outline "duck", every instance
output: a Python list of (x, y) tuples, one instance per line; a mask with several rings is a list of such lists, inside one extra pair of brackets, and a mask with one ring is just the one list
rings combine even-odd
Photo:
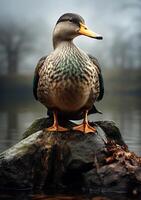
[(95, 102), (103, 99), (104, 93), (104, 87), (103, 78), (100, 66), (98, 60), (94, 57), (86, 53), (74, 44), (74, 39), (79, 36), (86, 36), (95, 39), (102, 40), (103, 38), (101, 35), (94, 32), (89, 29), (85, 23), (84, 19), (80, 15), (73, 13), (64, 13), (58, 20), (53, 31), (53, 51), (48, 55), (43, 57), (39, 60), (35, 69), (33, 84), (33, 92), (35, 99), (41, 103), (47, 108), (49, 116), (53, 116), (53, 122), (52, 126), (48, 127), (47, 131), (53, 131), (64, 132), (69, 130), (59, 124), (59, 118), (75, 119), (79, 119), (83, 118), (83, 122), (80, 124), (73, 127), (73, 130), (78, 131), (85, 133), (94, 133), (97, 131), (95, 127), (90, 126), (88, 119), (88, 115), (94, 112), (99, 112), (95, 107)]

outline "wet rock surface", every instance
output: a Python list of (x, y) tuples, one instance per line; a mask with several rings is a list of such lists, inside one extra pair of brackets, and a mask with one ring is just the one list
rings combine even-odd
[(70, 122), (65, 125), (71, 129), (67, 132), (47, 132), (44, 128), (49, 126), (52, 122), (46, 118), (35, 121), (24, 134), (24, 139), (17, 144), (1, 154), (0, 155), (0, 188), (27, 189), (53, 191), (57, 192), (59, 191), (78, 190), (82, 191), (104, 193), (109, 192), (140, 193), (141, 189), (141, 158), (129, 151), (121, 136), (120, 132), (114, 122), (108, 121), (91, 122), (91, 125), (97, 127), (97, 133), (93, 133), (85, 134), (81, 132), (72, 131), (71, 128), (74, 124)]

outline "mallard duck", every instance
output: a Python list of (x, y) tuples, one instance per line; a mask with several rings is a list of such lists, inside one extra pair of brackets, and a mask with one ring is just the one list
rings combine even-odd
[(67, 116), (67, 119), (72, 118), (77, 114), (84, 118), (83, 123), (74, 127), (73, 130), (78, 130), (87, 133), (92, 132), (96, 132), (96, 128), (89, 125), (87, 115), (95, 109), (94, 105), (95, 101), (98, 101), (102, 99), (104, 93), (103, 80), (100, 67), (98, 61), (92, 56), (87, 54), (76, 46), (73, 42), (73, 39), (80, 35), (84, 35), (93, 38), (101, 40), (102, 36), (91, 31), (86, 25), (84, 19), (80, 16), (76, 14), (70, 13), (66, 13), (59, 18), (55, 26), (53, 33), (53, 44), (54, 50), (48, 56), (42, 57), (39, 61), (35, 70), (33, 89), (33, 92), (36, 99), (46, 106), (49, 111), (49, 114), (53, 113), (54, 120), (54, 124), (46, 130), (50, 131), (66, 131), (69, 130), (59, 125), (58, 120), (58, 116)]

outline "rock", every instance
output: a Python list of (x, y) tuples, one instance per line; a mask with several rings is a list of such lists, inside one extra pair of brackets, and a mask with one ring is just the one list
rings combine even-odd
[(71, 122), (65, 123), (65, 126), (70, 128), (70, 131), (66, 132), (48, 132), (43, 128), (50, 126), (51, 122), (47, 117), (34, 122), (24, 134), (24, 139), (17, 144), (1, 154), (0, 157), (0, 188), (27, 189), (53, 191), (57, 192), (61, 191), (76, 190), (92, 192), (115, 192), (134, 193), (138, 194), (141, 190), (141, 159), (133, 153), (129, 151), (127, 146), (124, 142), (119, 131), (114, 122), (106, 121), (92, 122), (91, 125), (97, 126), (97, 133), (93, 133), (85, 134), (81, 132), (72, 131), (71, 127), (75, 125)]

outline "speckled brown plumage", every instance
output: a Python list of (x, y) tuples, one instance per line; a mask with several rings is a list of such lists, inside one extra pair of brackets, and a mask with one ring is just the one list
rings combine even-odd
[(98, 80), (98, 76), (97, 67), (92, 63), (90, 59), (87, 55), (72, 44), (68, 43), (65, 43), (46, 58), (42, 66), (38, 71), (40, 79), (39, 80), (37, 92), (38, 99), (48, 108), (58, 108), (59, 110), (72, 112), (76, 111), (80, 109), (84, 106), (90, 108), (93, 104), (94, 101), (98, 98), (100, 91), (100, 85)]
[[(100, 68), (98, 63), (94, 57), (88, 55), (77, 47), (76, 47), (72, 41), (73, 38), (77, 36), (73, 32), (72, 30), (70, 32), (65, 29), (75, 29), (78, 28), (74, 22), (70, 24), (72, 27), (68, 26), (68, 18), (62, 18), (62, 20), (58, 21), (54, 31), (53, 38), (54, 50), (51, 54), (47, 56), (42, 58), (39, 62), (35, 71), (34, 86), (34, 95), (36, 99), (37, 99), (49, 109), (54, 110), (65, 113), (74, 113), (80, 110), (88, 110), (92, 109), (93, 105), (96, 100), (101, 100), (103, 96), (104, 90), (103, 85), (103, 81)], [(61, 29), (65, 31), (60, 33), (60, 32)], [(65, 25), (68, 28), (64, 28)], [(76, 15), (75, 18), (76, 21)]]

